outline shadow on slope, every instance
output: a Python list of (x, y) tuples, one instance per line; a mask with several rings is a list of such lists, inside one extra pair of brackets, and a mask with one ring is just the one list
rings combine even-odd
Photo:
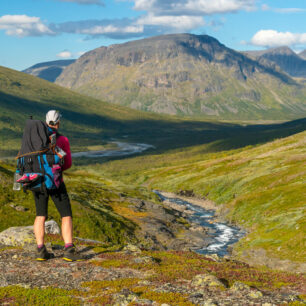
[(113, 138), (131, 142), (139, 142), (151, 144), (156, 147), (155, 153), (162, 153), (170, 149), (176, 149), (203, 144), (214, 143), (211, 148), (212, 151), (226, 150), (266, 142), (274, 139), (288, 136), (306, 129), (306, 119), (301, 119), (281, 124), (255, 125), (243, 126), (239, 124), (217, 122), (184, 120), (173, 117), (158, 116), (149, 118), (129, 119), (116, 119), (108, 115), (103, 115), (103, 110), (98, 110), (96, 114), (90, 113), (83, 113), (71, 109), (71, 105), (62, 105), (53, 101), (39, 102), (20, 98), (15, 96), (0, 92), (0, 135), (3, 140), (0, 151), (3, 155), (4, 149), (9, 149), (6, 145), (6, 141), (15, 140), (15, 149), (10, 145), (11, 151), (18, 148), (25, 121), (31, 114), (34, 118), (44, 120), (45, 113), (50, 109), (58, 109), (63, 115), (61, 131), (70, 138), (72, 147), (85, 148), (89, 145), (100, 144)]

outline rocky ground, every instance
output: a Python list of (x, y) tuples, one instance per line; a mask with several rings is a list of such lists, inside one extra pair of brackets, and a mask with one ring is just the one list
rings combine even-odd
[[(266, 270), (255, 270), (242, 263), (232, 262), (213, 256), (209, 258), (191, 252), (159, 251), (148, 251), (140, 250), (137, 246), (129, 245), (120, 250), (112, 251), (99, 247), (93, 243), (77, 247), (87, 260), (80, 262), (67, 263), (61, 259), (63, 251), (62, 246), (52, 243), (48, 243), (49, 249), (54, 253), (55, 257), (45, 262), (37, 262), (34, 257), (36, 252), (28, 248), (0, 246), (0, 305), (14, 304), (41, 305), (68, 305), (73, 304), (92, 305), (208, 305), (304, 305), (302, 292), (305, 279), (301, 275), (297, 275), (280, 272), (278, 273)], [(271, 284), (270, 279), (275, 279)]]

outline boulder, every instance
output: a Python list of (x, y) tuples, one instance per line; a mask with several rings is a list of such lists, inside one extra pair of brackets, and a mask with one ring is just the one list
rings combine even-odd
[(131, 253), (141, 253), (141, 251), (139, 247), (135, 245), (131, 244), (127, 244), (123, 249), (124, 252)]
[[(11, 227), (5, 230), (0, 233), (0, 243), (4, 245), (15, 246), (26, 246), (36, 244), (36, 242), (33, 230), (33, 226), (22, 226), (18, 227)], [(45, 232), (51, 234), (60, 234), (60, 229), (56, 222), (54, 220), (50, 220), (50, 221), (45, 222)]]
[(231, 286), (230, 290), (235, 291), (249, 291), (252, 289), (249, 286), (241, 282), (237, 281)]
[(133, 262), (136, 263), (142, 264), (147, 263), (155, 263), (156, 261), (153, 257), (149, 256), (143, 256), (141, 257), (137, 257), (132, 259)]
[(257, 299), (262, 297), (263, 296), (262, 292), (261, 292), (257, 290), (252, 290), (248, 295), (250, 298)]
[(225, 286), (216, 276), (208, 274), (199, 274), (194, 277), (191, 283), (193, 286), (200, 287), (206, 286), (211, 287), (225, 288)]
[(12, 227), (5, 230), (0, 233), (0, 243), (5, 245), (16, 246), (22, 246), (34, 244), (36, 243), (35, 237), (33, 231), (33, 226), (25, 226), (23, 227)]
[(205, 257), (210, 259), (216, 262), (221, 262), (222, 260), (217, 254), (213, 253), (214, 254), (206, 254)]
[(206, 300), (203, 304), (203, 306), (217, 306), (218, 304), (211, 299)]
[(55, 222), (57, 221), (52, 220), (48, 220), (50, 221), (45, 222), (45, 233), (48, 234), (61, 234), (61, 231), (59, 225)]
[(4, 275), (1, 273), (0, 276), (0, 287), (5, 287), (9, 285)]
[(24, 207), (20, 205), (17, 205), (13, 203), (9, 205), (11, 206), (9, 207), (11, 207), (17, 211), (25, 212), (29, 210), (29, 208)]
[(120, 291), (120, 292), (113, 295), (113, 304), (111, 305), (118, 306), (125, 306), (131, 303), (132, 302), (136, 302), (136, 301), (138, 297), (137, 295), (128, 289), (124, 289)]

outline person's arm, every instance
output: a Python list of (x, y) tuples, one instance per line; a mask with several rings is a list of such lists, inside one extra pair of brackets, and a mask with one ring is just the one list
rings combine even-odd
[(62, 171), (69, 169), (72, 165), (72, 160), (70, 146), (68, 138), (64, 136), (59, 136), (57, 139), (56, 145), (58, 146), (65, 151), (66, 154), (64, 158), (64, 163), (62, 166)]

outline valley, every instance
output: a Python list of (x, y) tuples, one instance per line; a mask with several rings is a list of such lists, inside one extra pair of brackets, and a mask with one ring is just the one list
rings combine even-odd
[[(302, 305), (305, 300), (305, 236), (306, 130), (304, 85), (286, 74), (236, 53), (210, 37), (190, 35), (177, 35), (165, 38), (154, 38), (157, 45), (166, 46), (169, 54), (151, 49), (151, 39), (131, 43), (91, 51), (66, 68), (56, 84), (0, 66), (0, 232), (17, 226), (21, 229), (32, 224), (35, 217), (35, 205), (31, 194), (12, 191), (13, 175), (16, 167), (14, 158), (18, 152), (25, 122), (29, 116), (42, 120), (49, 109), (59, 110), (63, 116), (60, 131), (70, 139), (74, 166), (65, 173), (65, 181), (72, 204), (75, 242), (88, 259), (84, 263), (62, 264), (61, 257), (63, 243), (60, 234), (47, 234), (47, 245), (55, 254), (55, 258), (37, 271), (32, 257), (33, 249), (28, 243), (11, 245), (0, 235), (0, 266), (7, 274), (0, 276), (0, 303), (21, 303), (36, 304), (55, 301), (59, 304), (97, 304), (108, 305), (116, 300), (121, 306), (134, 302), (138, 305), (159, 305), (163, 303), (186, 305), (201, 305), (208, 300), (214, 305), (253, 305), (257, 303), (261, 305)], [(109, 67), (98, 61), (96, 66), (117, 73), (104, 76), (103, 82), (96, 77), (101, 73), (91, 68), (96, 56), (108, 59)], [(54, 205), (49, 203), (49, 218), (60, 224), (60, 217)], [(149, 73), (155, 61), (159, 62), (158, 76)], [(52, 265), (57, 265), (64, 275), (62, 280), (52, 269)], [(191, 57), (193, 64), (191, 68), (194, 74), (185, 73)], [(193, 100), (197, 95), (207, 100)], [(210, 84), (203, 87), (203, 79)], [(143, 54), (136, 48), (145, 48)]]

